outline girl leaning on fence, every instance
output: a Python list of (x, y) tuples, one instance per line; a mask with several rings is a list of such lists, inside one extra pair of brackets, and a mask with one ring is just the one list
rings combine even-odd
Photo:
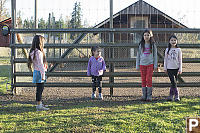
[(142, 35), (142, 38), (139, 44), (139, 46), (137, 54), (136, 63), (136, 70), (140, 70), (142, 82), (142, 94), (143, 92), (142, 100), (148, 101), (152, 101), (152, 79), (153, 71), (157, 71), (158, 66), (157, 63), (157, 47), (156, 47), (152, 32), (151, 30), (145, 30)]
[(28, 64), (29, 68), (32, 68), (31, 66), (33, 65), (33, 70), (34, 68), (33, 75), (33, 83), (36, 83), (36, 99), (37, 105), (36, 107), (37, 111), (45, 110), (49, 110), (49, 108), (48, 108), (42, 104), (42, 95), (44, 88), (44, 84), (46, 80), (45, 76), (45, 72), (47, 69), (47, 64), (45, 54), (43, 50), (45, 40), (43, 36), (39, 35), (35, 35), (32, 42), (32, 46), (30, 50)]

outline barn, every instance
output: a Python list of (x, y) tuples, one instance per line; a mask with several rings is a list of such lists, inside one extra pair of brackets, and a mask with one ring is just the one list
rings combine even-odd
[[(155, 7), (142, 0), (140, 0), (125, 8), (113, 15), (113, 28), (187, 28), (187, 27), (173, 18), (169, 16)], [(140, 41), (141, 37), (141, 33), (114, 33), (114, 42), (117, 43), (137, 43)], [(136, 56), (136, 49), (132, 48), (115, 48), (114, 51), (114, 58), (135, 58)], [(171, 34), (165, 33), (157, 33), (159, 34), (154, 34), (154, 37), (157, 43), (165, 43), (169, 40), (168, 39)], [(109, 23), (110, 19), (109, 18), (94, 26), (97, 28), (109, 28)], [(109, 33), (101, 33), (100, 36), (102, 42), (109, 42)], [(104, 48), (104, 54), (105, 58), (108, 58), (109, 54), (109, 52), (108, 48)]]
[(12, 25), (12, 19), (10, 18), (7, 19), (0, 22), (0, 41), (1, 39), (0, 43), (0, 47), (9, 47), (10, 43), (10, 37), (9, 30)]

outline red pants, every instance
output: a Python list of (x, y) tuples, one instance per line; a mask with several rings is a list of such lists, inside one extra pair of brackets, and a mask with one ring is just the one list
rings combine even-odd
[(142, 87), (152, 87), (152, 81), (153, 69), (154, 65), (152, 64), (150, 65), (140, 65), (140, 69), (142, 82)]

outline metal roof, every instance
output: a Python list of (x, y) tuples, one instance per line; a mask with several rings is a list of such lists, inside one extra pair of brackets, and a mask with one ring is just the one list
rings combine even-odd
[[(184, 28), (186, 28), (188, 27), (184, 25), (178, 21), (161, 11), (153, 6), (142, 0), (140, 0), (136, 2), (129, 6), (125, 8), (113, 15), (113, 19), (120, 15), (125, 14), (143, 15), (150, 15), (148, 14), (155, 15), (160, 15), (166, 18), (176, 24)], [(101, 22), (95, 26), (93, 27), (98, 28), (102, 26), (110, 21), (110, 18), (107, 18), (107, 19)]]

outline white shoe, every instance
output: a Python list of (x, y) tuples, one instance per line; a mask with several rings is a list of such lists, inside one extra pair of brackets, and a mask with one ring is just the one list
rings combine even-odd
[(48, 105), (43, 105), (45, 104), (41, 103), (43, 107), (48, 107)]
[(46, 111), (50, 109), (45, 107), (41, 104), (39, 105), (37, 105), (36, 108), (37, 111)]
[(96, 98), (96, 94), (94, 92), (91, 97), (92, 99)]
[(99, 99), (103, 100), (103, 96), (102, 93), (99, 93)]

